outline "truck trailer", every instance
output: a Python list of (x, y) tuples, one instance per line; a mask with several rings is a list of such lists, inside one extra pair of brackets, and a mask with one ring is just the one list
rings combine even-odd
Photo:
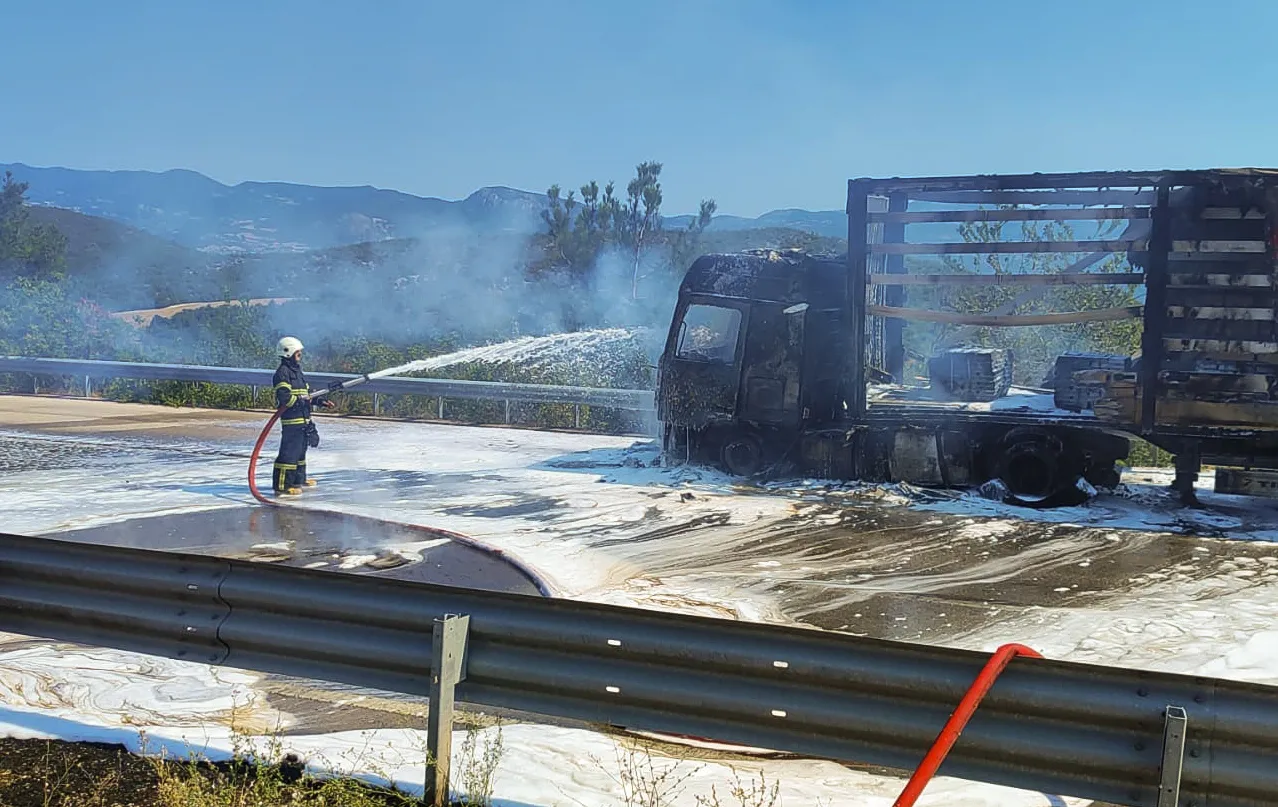
[[(716, 464), (745, 477), (779, 465), (824, 477), (963, 488), (999, 479), (1008, 499), (1027, 504), (1067, 503), (1091, 486), (1112, 488), (1136, 438), (1174, 455), (1175, 487), (1189, 504), (1203, 463), (1217, 466), (1216, 491), (1260, 495), (1278, 489), (1278, 226), (1278, 169), (1209, 170), (853, 179), (847, 184), (848, 250), (840, 256), (766, 249), (698, 257), (684, 277), (658, 370), (657, 410), (666, 455), (691, 462)], [(1061, 352), (1041, 379), (1011, 384), (1021, 358), (997, 341), (999, 333), (1093, 335), (1108, 328), (1126, 335), (1129, 352)], [(1087, 302), (1075, 310), (1051, 310), (1063, 302)]]

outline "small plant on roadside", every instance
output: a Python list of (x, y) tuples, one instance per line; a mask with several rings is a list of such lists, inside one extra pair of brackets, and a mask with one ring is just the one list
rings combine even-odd
[(600, 764), (620, 789), (622, 798), (626, 807), (671, 807), (682, 792), (687, 781), (700, 770), (701, 766), (691, 769), (683, 769), (685, 759), (677, 758), (666, 763), (658, 762), (652, 752), (652, 746), (644, 742), (614, 747), (616, 774), (595, 758), (596, 764)]
[(737, 770), (733, 769), (733, 783), (725, 792), (724, 797), (720, 797), (717, 786), (712, 786), (710, 796), (696, 796), (698, 807), (777, 807), (780, 803), (780, 785), (775, 781), (769, 784), (764, 773), (760, 770), (757, 780), (752, 778), (743, 783)]
[(457, 803), (462, 807), (491, 807), (494, 788), (494, 777), (504, 751), (502, 729), (500, 721), (491, 736), (484, 736), (481, 744), (482, 727), (468, 724), (461, 750), (460, 769), (456, 772), (454, 781), (460, 785), (460, 791), (464, 794)]
[(319, 778), (306, 775), (304, 764), (295, 755), (285, 754), (278, 734), (268, 736), (264, 747), (257, 749), (251, 738), (236, 732), (232, 737), (232, 758), (227, 762), (213, 763), (202, 754), (189, 750), (182, 761), (166, 759), (162, 756), (148, 756), (157, 780), (157, 806), (162, 807), (276, 807), (282, 805), (306, 807), (415, 807), (419, 802), (394, 788), (376, 788), (350, 778), (334, 777)]

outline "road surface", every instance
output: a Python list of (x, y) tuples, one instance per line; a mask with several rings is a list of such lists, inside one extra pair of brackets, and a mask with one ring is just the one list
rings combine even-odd
[[(254, 507), (244, 481), (248, 452), (266, 415), (16, 396), (0, 398), (0, 501), (9, 531), (200, 552), (374, 574), (519, 590), (514, 574), (454, 546), (434, 545), (406, 525), (434, 526), (475, 537), (518, 557), (547, 579), (558, 596), (751, 620), (798, 624), (885, 638), (988, 650), (1005, 641), (1025, 642), (1049, 656), (1278, 683), (1278, 643), (1268, 631), (1278, 614), (1278, 522), (1272, 504), (1206, 495), (1214, 509), (1202, 513), (1180, 509), (1166, 489), (1146, 486), (1065, 511), (1019, 512), (966, 495), (926, 494), (891, 486), (832, 485), (804, 479), (766, 489), (742, 486), (710, 470), (661, 467), (653, 446), (625, 438), (344, 418), (320, 418), (322, 444), (309, 457), (320, 487), (289, 503), (342, 515)], [(304, 682), (268, 679), (256, 683), (307, 732), (418, 721), (420, 704), (366, 696), (362, 708), (335, 707), (350, 694)]]

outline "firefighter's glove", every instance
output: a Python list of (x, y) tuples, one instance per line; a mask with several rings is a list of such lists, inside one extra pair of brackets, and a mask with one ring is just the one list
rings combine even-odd
[(318, 430), (313, 422), (308, 422), (306, 429), (306, 441), (308, 446), (312, 448), (318, 447), (320, 444), (320, 439)]

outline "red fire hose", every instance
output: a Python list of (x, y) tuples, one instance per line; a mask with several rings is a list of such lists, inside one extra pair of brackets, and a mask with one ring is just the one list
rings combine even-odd
[(248, 468), (248, 486), (253, 497), (263, 504), (272, 505), (277, 505), (278, 503), (263, 496), (258, 489), (256, 479), (256, 469), (259, 456), (265, 442), (271, 430), (285, 409), (281, 408), (275, 411), (259, 435), (250, 457)]
[(1000, 646), (987, 662), (942, 729), (922, 761), (895, 802), (893, 807), (912, 807), (941, 765), (968, 722), (1001, 673), (1016, 656), (1041, 658), (1040, 654), (1025, 645), (1011, 643)]

